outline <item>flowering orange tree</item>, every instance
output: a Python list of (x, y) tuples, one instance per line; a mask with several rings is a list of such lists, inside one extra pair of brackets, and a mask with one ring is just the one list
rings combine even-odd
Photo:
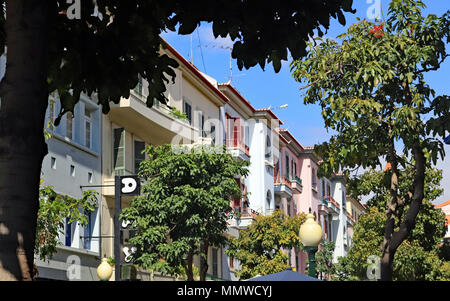
[[(418, 0), (391, 0), (387, 21), (378, 25), (363, 19), (349, 27), (348, 31), (338, 37), (339, 41), (324, 40), (318, 45), (310, 44), (310, 51), (306, 58), (294, 62), (291, 67), (296, 80), (307, 83), (304, 100), (306, 104), (320, 103), (326, 127), (337, 132), (330, 140), (316, 148), (324, 161), (319, 171), (323, 175), (349, 168), (376, 168), (384, 160), (391, 163), (391, 169), (388, 175), (389, 200), (385, 207), (386, 221), (381, 249), (381, 280), (391, 280), (394, 256), (401, 243), (406, 239), (413, 229), (424, 198), (426, 164), (427, 160), (435, 164), (439, 156), (445, 156), (442, 138), (450, 128), (450, 95), (437, 95), (425, 80), (425, 73), (438, 70), (449, 55), (446, 51), (446, 45), (450, 40), (450, 11), (439, 17), (435, 15), (422, 16), (423, 2)], [(413, 180), (405, 193), (399, 189), (399, 169), (412, 166)], [(404, 157), (397, 152), (402, 148)], [(405, 209), (405, 215), (400, 214)]]

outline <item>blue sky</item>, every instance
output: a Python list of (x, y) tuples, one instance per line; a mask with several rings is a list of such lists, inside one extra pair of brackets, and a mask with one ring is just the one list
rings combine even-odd
[[(284, 123), (284, 127), (289, 129), (304, 146), (310, 146), (327, 141), (331, 134), (325, 130), (320, 108), (316, 105), (304, 105), (300, 89), (301, 85), (292, 78), (289, 67), (290, 61), (284, 63), (280, 73), (274, 73), (272, 66), (268, 65), (264, 71), (258, 66), (248, 70), (239, 70), (234, 59), (233, 61), (233, 79), (232, 84), (257, 108), (263, 108), (272, 107), (274, 112)], [(213, 77), (220, 82), (227, 82), (230, 78), (230, 47), (233, 43), (228, 39), (214, 39), (210, 24), (204, 23), (192, 35), (192, 52), (193, 62), (199, 70)], [(356, 14), (346, 14), (347, 25), (342, 27), (337, 20), (332, 19), (330, 28), (326, 36), (333, 38), (345, 31), (347, 27), (357, 21), (355, 17), (370, 19), (376, 11), (374, 9), (376, 4), (381, 2), (384, 14), (387, 14), (389, 0), (354, 0), (353, 8), (357, 10)], [(450, 95), (450, 58), (445, 63), (439, 71), (427, 74), (426, 78), (437, 93)], [(182, 36), (172, 32), (161, 35), (168, 42), (187, 59), (191, 59), (191, 35)], [(444, 170), (444, 178), (441, 183), (445, 194), (435, 202), (440, 203), (450, 199), (450, 146), (446, 146), (447, 159), (438, 163), (438, 167)], [(431, 14), (442, 15), (450, 8), (448, 0), (424, 0), (427, 7), (423, 14)], [(287, 109), (278, 109), (277, 107), (285, 104), (289, 105)]]

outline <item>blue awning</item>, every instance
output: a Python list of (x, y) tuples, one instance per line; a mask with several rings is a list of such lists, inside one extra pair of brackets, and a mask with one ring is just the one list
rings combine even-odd
[(249, 281), (268, 281), (266, 282), (273, 281), (323, 281), (306, 275), (290, 270), (286, 270), (281, 272), (253, 278), (246, 280)]

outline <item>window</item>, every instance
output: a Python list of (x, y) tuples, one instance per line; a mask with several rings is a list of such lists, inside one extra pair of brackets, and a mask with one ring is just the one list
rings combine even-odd
[(269, 135), (266, 135), (266, 146), (265, 155), (266, 159), (270, 159), (272, 154), (271, 151), (271, 140)]
[(143, 92), (143, 80), (141, 75), (139, 73), (138, 76), (138, 83), (136, 87), (135, 86), (134, 90), (138, 95), (142, 96)]
[(87, 148), (91, 148), (91, 142), (92, 138), (91, 129), (91, 113), (86, 107), (85, 112), (85, 145)]
[(71, 140), (73, 140), (73, 116), (72, 112), (68, 112), (66, 116), (66, 137)]
[(286, 168), (285, 175), (288, 180), (289, 178), (289, 158), (287, 154), (286, 157), (286, 164), (285, 162)]
[(204, 127), (205, 123), (205, 119), (203, 113), (201, 112), (199, 112), (199, 128), (201, 137), (205, 138), (206, 137), (206, 133)]
[(70, 165), (70, 175), (73, 177), (75, 177), (75, 166), (74, 165)]
[(56, 170), (56, 158), (55, 157), (51, 157), (51, 168), (55, 170)]
[(267, 209), (271, 209), (271, 205), (272, 195), (270, 190), (268, 190), (266, 196), (266, 201)]
[(65, 246), (69, 246), (69, 248), (72, 244), (72, 223), (70, 223), (68, 218), (66, 218), (66, 222), (65, 237)]
[(291, 179), (294, 179), (295, 170), (294, 167), (294, 160), (292, 160), (291, 163)]
[(312, 185), (313, 189), (316, 189), (317, 185), (316, 180), (316, 171), (314, 167), (312, 170)]
[(93, 225), (93, 216), (94, 212), (89, 212), (85, 215), (87, 215), (88, 223), (84, 228), (84, 234), (83, 245), (84, 249), (89, 250), (91, 249), (91, 240)]
[(145, 148), (145, 142), (135, 140), (134, 143), (134, 155), (135, 173), (137, 174), (139, 170), (140, 164), (141, 162), (145, 160), (145, 155), (143, 152)]
[(322, 197), (324, 200), (325, 196), (325, 191), (326, 193), (325, 186), (325, 180), (322, 180)]
[(245, 146), (249, 147), (250, 145), (250, 129), (248, 125), (246, 125), (245, 128), (245, 138), (244, 136), (245, 142)]
[(213, 259), (212, 257), (212, 271), (213, 277), (218, 277), (218, 249), (214, 248), (212, 250)]
[(93, 173), (92, 172), (88, 172), (88, 183), (92, 183), (93, 181)]
[(346, 191), (342, 190), (342, 204), (345, 209), (346, 206), (346, 201), (345, 192)]
[(116, 170), (124, 170), (125, 166), (125, 133), (124, 128), (118, 128), (114, 129), (114, 137), (113, 146), (114, 150), (113, 165), (113, 169)]
[(234, 258), (233, 257), (229, 257), (229, 265), (230, 269), (234, 269)]
[(298, 176), (297, 171), (297, 165), (295, 161), (294, 164), (294, 169), (293, 167), (294, 171), (294, 176)]
[(192, 108), (190, 104), (185, 100), (184, 103), (184, 112), (190, 124), (192, 124)]
[(211, 130), (210, 128), (212, 143), (214, 146), (216, 143), (216, 135), (215, 131), (216, 129), (214, 125), (211, 125)]

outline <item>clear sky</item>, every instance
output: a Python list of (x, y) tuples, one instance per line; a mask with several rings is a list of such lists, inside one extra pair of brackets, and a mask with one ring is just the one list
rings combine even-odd
[[(264, 72), (259, 66), (246, 70), (239, 70), (234, 59), (233, 62), (233, 78), (232, 83), (246, 99), (250, 101), (255, 108), (266, 108), (270, 106), (277, 115), (284, 123), (283, 127), (289, 129), (303, 146), (311, 146), (327, 141), (331, 134), (325, 130), (320, 108), (316, 105), (304, 105), (300, 89), (302, 85), (296, 82), (291, 75), (289, 66), (290, 61), (284, 62), (281, 71), (275, 74), (271, 65), (267, 65)], [(228, 39), (214, 39), (210, 24), (204, 23), (191, 35), (182, 36), (169, 31), (161, 36), (187, 59), (192, 60), (199, 70), (213, 77), (220, 82), (226, 82), (230, 80), (230, 49), (232, 42)], [(337, 20), (332, 19), (330, 29), (325, 35), (333, 39), (345, 30), (348, 26), (356, 22), (356, 17), (371, 19), (378, 13), (376, 4), (381, 3), (384, 13), (387, 15), (389, 0), (354, 0), (353, 8), (358, 11), (354, 14), (346, 14), (347, 25), (342, 27)], [(427, 74), (427, 80), (436, 91), (437, 95), (442, 94), (450, 95), (450, 59), (447, 60), (439, 71)], [(450, 199), (450, 144), (446, 148), (447, 156), (445, 160), (438, 163), (438, 167), (444, 170), (444, 178), (441, 183), (445, 194), (436, 201), (437, 204)], [(435, 14), (440, 16), (450, 9), (450, 0), (424, 0), (427, 7), (423, 14)], [(276, 108), (287, 103), (289, 108), (283, 109)]]

